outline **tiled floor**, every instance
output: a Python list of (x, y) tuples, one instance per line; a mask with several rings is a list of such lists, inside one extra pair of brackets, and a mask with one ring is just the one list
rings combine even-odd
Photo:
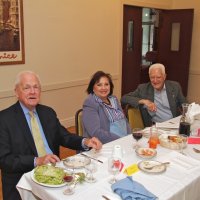
[[(72, 150), (65, 148), (61, 147), (60, 152), (60, 158), (63, 159), (61, 158), (66, 158), (67, 157), (75, 154), (76, 152), (73, 150)], [(3, 200), (2, 195), (2, 184), (0, 180), (0, 200)], [(75, 132), (75, 127), (69, 127), (68, 130), (73, 133)], [(0, 178), (1, 180), (1, 175)]]

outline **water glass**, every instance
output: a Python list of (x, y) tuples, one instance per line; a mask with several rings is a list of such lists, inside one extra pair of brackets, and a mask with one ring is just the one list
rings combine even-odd
[(112, 184), (116, 182), (117, 182), (116, 175), (120, 173), (121, 167), (122, 166), (121, 159), (119, 157), (113, 156), (112, 157), (108, 159), (108, 169), (109, 173), (113, 175), (113, 176), (110, 180), (109, 178), (109, 183)]
[(98, 180), (94, 177), (93, 173), (96, 172), (97, 168), (96, 163), (95, 162), (91, 160), (91, 162), (87, 165), (85, 166), (86, 172), (86, 179), (85, 177), (86, 182), (93, 183), (97, 181)]

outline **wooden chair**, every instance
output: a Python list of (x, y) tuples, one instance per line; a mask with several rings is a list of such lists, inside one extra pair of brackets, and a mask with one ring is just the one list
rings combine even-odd
[(129, 105), (126, 105), (125, 109), (125, 113), (128, 120), (131, 128), (133, 129), (134, 128), (143, 128), (145, 127), (143, 121), (141, 113), (139, 108), (134, 108)]
[(83, 132), (82, 121), (82, 110), (84, 109), (79, 109), (75, 114), (75, 122), (76, 134), (80, 136), (83, 136)]

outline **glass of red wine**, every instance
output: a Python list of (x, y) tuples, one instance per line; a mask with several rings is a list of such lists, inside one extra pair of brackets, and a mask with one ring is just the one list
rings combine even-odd
[(133, 147), (134, 148), (136, 149), (140, 147), (139, 142), (138, 142), (143, 136), (143, 129), (139, 128), (135, 128), (133, 129), (132, 130), (132, 134), (133, 138), (137, 141), (136, 142)]

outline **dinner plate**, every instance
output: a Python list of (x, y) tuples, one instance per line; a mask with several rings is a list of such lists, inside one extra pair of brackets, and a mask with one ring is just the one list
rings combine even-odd
[[(151, 160), (153, 161), (142, 161), (138, 163), (138, 168), (142, 171), (147, 173), (156, 174), (162, 173), (166, 171), (166, 165), (161, 163), (162, 162), (155, 161)], [(148, 170), (148, 167), (152, 167), (154, 168), (149, 168)], [(154, 166), (156, 167), (153, 167)]]
[(79, 169), (77, 168), (82, 168), (89, 164), (91, 161), (90, 159), (84, 156), (78, 155), (74, 155), (76, 156), (72, 156), (67, 158), (63, 160), (63, 164), (67, 167), (70, 168)]
[(34, 176), (34, 170), (32, 170), (31, 173), (31, 179), (36, 183), (43, 186), (50, 187), (54, 188), (59, 187), (65, 186), (67, 183), (68, 182), (63, 182), (65, 183), (55, 185), (42, 183), (37, 181)]
[(138, 156), (142, 158), (149, 159), (150, 159), (156, 156), (157, 155), (157, 151), (155, 149), (149, 148), (137, 148), (135, 151), (137, 155)]

